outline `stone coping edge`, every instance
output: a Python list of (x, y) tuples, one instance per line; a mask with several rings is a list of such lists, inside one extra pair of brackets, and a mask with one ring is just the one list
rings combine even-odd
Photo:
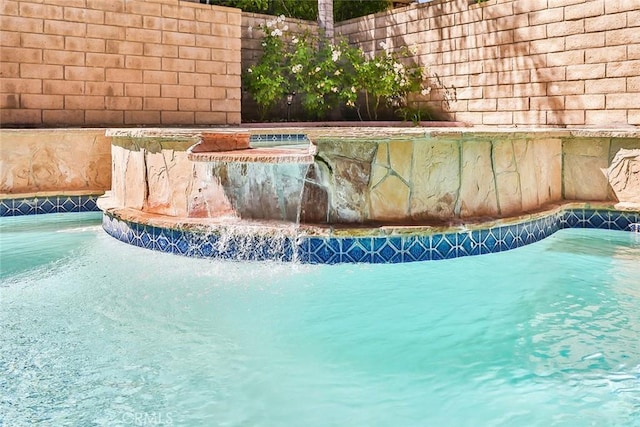
[(250, 127), (246, 126), (218, 128), (107, 128), (104, 134), (108, 137), (126, 138), (195, 140), (203, 133), (211, 132), (228, 133), (248, 133), (252, 135), (269, 134), (305, 134), (312, 140), (329, 138), (334, 139), (366, 138), (371, 139), (437, 137), (466, 138), (485, 138), (499, 135), (517, 138), (538, 138), (542, 137), (559, 138), (640, 138), (640, 128), (635, 127), (623, 128), (580, 128), (492, 127), (483, 126), (475, 127), (404, 127), (372, 126), (354, 127), (320, 126), (316, 127), (300, 126), (292, 123), (287, 126), (270, 126), (266, 124), (261, 127)]
[(453, 126), (448, 122), (437, 122), (435, 126), (420, 127), (408, 126), (393, 126), (380, 122), (369, 122), (362, 124), (350, 126), (348, 121), (339, 126), (330, 122), (311, 125), (302, 123), (290, 122), (288, 123), (273, 123), (247, 124), (235, 126), (172, 127), (168, 128), (152, 127), (134, 127), (124, 128), (94, 127), (80, 128), (74, 127), (52, 128), (0, 128), (0, 134), (9, 135), (15, 133), (50, 133), (55, 134), (104, 132), (106, 137), (127, 138), (163, 138), (193, 140), (202, 134), (211, 132), (232, 134), (246, 132), (255, 135), (266, 133), (299, 133), (313, 135), (325, 135), (334, 131), (338, 135), (344, 135), (348, 137), (363, 136), (374, 137), (381, 134), (386, 136), (393, 135), (400, 137), (421, 135), (426, 136), (475, 136), (485, 137), (498, 134), (511, 134), (515, 136), (537, 136), (589, 138), (640, 138), (640, 126), (612, 127), (520, 127), (466, 126), (458, 124)]
[(234, 223), (220, 220), (196, 226), (183, 223), (177, 229), (158, 222), (158, 217), (149, 216), (142, 222), (133, 221), (132, 212), (108, 210), (103, 213), (103, 229), (111, 236), (123, 242), (144, 248), (193, 257), (249, 261), (272, 261), (320, 264), (353, 263), (398, 263), (447, 259), (506, 251), (539, 241), (564, 228), (596, 228), (640, 233), (640, 210), (619, 210), (607, 203), (568, 203), (535, 214), (468, 225), (463, 224), (447, 227), (412, 227), (346, 228), (331, 234), (309, 234), (309, 227), (296, 227), (292, 224)]

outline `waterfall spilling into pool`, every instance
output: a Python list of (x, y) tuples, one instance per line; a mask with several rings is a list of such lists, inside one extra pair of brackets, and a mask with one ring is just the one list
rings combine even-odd
[(306, 263), (394, 263), (443, 259), (499, 252), (536, 242), (563, 228), (600, 228), (632, 231), (639, 229), (639, 184), (633, 171), (640, 163), (640, 136), (637, 131), (539, 130), (490, 130), (399, 128), (296, 128), (205, 131), (146, 129), (110, 129), (106, 135), (112, 139), (112, 190), (98, 202), (104, 212), (103, 227), (110, 235), (132, 245), (190, 256), (246, 260), (296, 261)]

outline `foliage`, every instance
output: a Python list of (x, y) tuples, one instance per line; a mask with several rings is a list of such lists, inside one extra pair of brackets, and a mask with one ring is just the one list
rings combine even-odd
[(361, 120), (364, 112), (369, 119), (377, 119), (379, 110), (384, 106), (397, 111), (408, 106), (407, 98), (410, 93), (426, 95), (430, 89), (425, 84), (425, 70), (410, 60), (413, 53), (408, 49), (392, 50), (384, 43), (380, 44), (381, 51), (374, 55), (365, 55), (361, 49), (350, 46), (346, 42), (329, 43), (309, 33), (301, 36), (290, 35), (283, 15), (259, 27), (264, 34), (262, 43), (264, 54), (257, 64), (246, 70), (243, 80), (246, 88), (258, 104), (262, 118), (289, 94), (296, 93), (308, 118), (318, 119), (340, 106), (354, 108)]
[[(304, 1), (298, 0), (209, 0), (208, 3), (239, 8), (247, 12), (264, 13), (274, 15), (284, 14), (285, 16), (309, 20), (316, 20), (318, 9), (318, 2), (313, 0)], [(334, 0), (334, 20), (339, 21), (349, 19), (373, 13), (387, 9), (391, 5), (391, 0)]]
[(338, 105), (353, 102), (356, 97), (356, 91), (352, 91), (353, 83), (353, 68), (349, 60), (353, 55), (354, 49), (342, 42), (336, 45), (328, 43), (319, 44), (316, 38), (308, 35), (300, 38), (294, 38), (293, 49), (286, 56), (288, 60), (293, 90), (300, 95), (303, 109), (312, 118), (316, 119), (322, 117)]
[[(268, 21), (268, 27), (264, 28), (265, 36), (262, 45), (264, 51), (261, 59), (255, 66), (248, 68), (244, 74), (243, 80), (247, 88), (254, 98), (260, 110), (260, 116), (264, 119), (269, 110), (280, 100), (284, 98), (285, 94), (291, 91), (288, 84), (286, 68), (287, 58), (281, 54), (284, 49), (283, 45), (284, 41), (282, 37), (283, 31), (287, 31), (289, 27), (275, 28), (273, 21)], [(283, 16), (277, 18), (277, 23), (283, 22)]]
[(424, 70), (413, 63), (406, 67), (402, 60), (417, 52), (404, 48), (398, 51), (392, 51), (386, 43), (380, 42), (382, 52), (369, 59), (365, 58), (361, 61), (354, 63), (357, 87), (362, 88), (365, 98), (365, 106), (369, 118), (377, 119), (377, 113), (382, 102), (395, 109), (403, 107), (407, 104), (406, 98), (407, 94), (424, 90), (424, 96), (429, 89), (422, 87), (424, 76)]
[(342, 21), (374, 13), (388, 9), (392, 5), (392, 0), (334, 0), (334, 18), (336, 22)]
[(267, 10), (271, 2), (268, 0), (210, 0), (206, 2), (208, 4), (232, 7), (236, 7), (249, 12), (258, 12)]
[(423, 107), (415, 106), (408, 102), (408, 105), (399, 108), (396, 112), (399, 117), (404, 121), (408, 121), (412, 122), (416, 127), (422, 121), (433, 120), (433, 116), (429, 110)]

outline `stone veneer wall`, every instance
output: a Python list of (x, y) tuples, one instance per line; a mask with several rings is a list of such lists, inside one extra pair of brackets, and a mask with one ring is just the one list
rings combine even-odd
[[(338, 224), (383, 222), (398, 223), (447, 222), (481, 217), (496, 218), (515, 216), (566, 200), (640, 203), (640, 138), (637, 133), (557, 130), (523, 131), (422, 131), (418, 129), (390, 130), (376, 128), (363, 131), (336, 129), (308, 130), (309, 137), (317, 146), (317, 154), (304, 179), (300, 216), (301, 222)], [(196, 205), (224, 206), (223, 210), (210, 210), (227, 216), (235, 213), (242, 218), (241, 209), (232, 209), (236, 195), (209, 191), (212, 182), (225, 181), (230, 169), (220, 168), (219, 179), (210, 175), (205, 163), (190, 162), (185, 150), (198, 138), (193, 134), (168, 138), (161, 133), (138, 131), (114, 131), (113, 164), (113, 183), (109, 205), (176, 217), (200, 217)], [(262, 200), (261, 185), (243, 190), (255, 200)]]
[(1, 129), (0, 134), (0, 198), (9, 195), (43, 193), (66, 194), (77, 192), (84, 193), (101, 193), (111, 188), (111, 138), (106, 137), (103, 129), (53, 129), (27, 130)]
[(7, 126), (171, 125), (240, 124), (240, 40), (241, 12), (237, 9), (212, 6), (176, 0), (3, 0), (0, 4), (0, 124)]
[(385, 140), (345, 140), (322, 138), (318, 141), (318, 156), (331, 172), (323, 174), (328, 177), (330, 222), (343, 223), (382, 221), (396, 221), (453, 220), (458, 218), (507, 217), (534, 210), (562, 199), (562, 140), (560, 136), (548, 132), (542, 135), (524, 133), (501, 135), (493, 133), (474, 133), (468, 134), (452, 132), (410, 138), (395, 137)]
[(434, 89), (427, 104), (448, 119), (486, 125), (598, 125), (627, 124), (640, 125), (640, 1), (633, 0), (492, 0), (479, 4), (471, 0), (436, 0), (336, 24), (336, 32), (369, 52), (380, 50), (379, 43), (386, 42), (393, 47), (417, 45), (420, 64), (429, 66)]
[(563, 198), (570, 200), (611, 200), (626, 203), (640, 204), (640, 136), (633, 138), (621, 138), (619, 134), (613, 133), (607, 136), (606, 132), (597, 137), (590, 137), (582, 131), (573, 131), (573, 138), (566, 138), (563, 142)]
[(428, 131), (426, 137), (406, 137), (345, 139), (326, 137), (311, 138), (318, 144), (316, 165), (325, 170), (318, 184), (328, 190), (329, 222), (348, 223), (379, 221), (398, 221), (451, 220), (482, 217), (503, 218), (537, 210), (550, 204), (564, 201), (610, 201), (638, 205), (640, 201), (640, 138), (637, 134), (596, 131), (532, 131)]

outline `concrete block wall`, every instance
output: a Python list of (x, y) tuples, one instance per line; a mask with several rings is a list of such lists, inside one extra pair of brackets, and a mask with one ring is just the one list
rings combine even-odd
[(241, 10), (174, 0), (4, 0), (0, 4), (0, 122), (2, 126), (104, 126), (129, 125), (203, 125), (240, 123), (241, 73)]
[(596, 125), (640, 125), (640, 0), (492, 0), (479, 4), (472, 0), (435, 0), (428, 2), (339, 23), (335, 31), (368, 52), (380, 51), (379, 42), (385, 42), (394, 47), (417, 45), (419, 62), (429, 68), (433, 90), (426, 105), (446, 119), (485, 125), (573, 126)]

